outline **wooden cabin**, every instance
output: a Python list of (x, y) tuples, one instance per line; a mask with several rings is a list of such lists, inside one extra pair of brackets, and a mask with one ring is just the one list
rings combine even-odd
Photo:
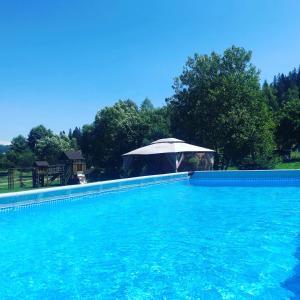
[(65, 165), (65, 184), (74, 184), (79, 182), (78, 175), (79, 174), (84, 174), (86, 170), (86, 163), (81, 151), (77, 150), (78, 151), (65, 151), (62, 156), (62, 160)]
[(83, 172), (83, 174), (86, 170), (86, 163), (81, 151), (79, 150), (77, 151), (67, 151), (63, 153), (63, 158), (64, 162), (67, 166), (71, 166), (73, 174), (77, 174), (79, 172)]

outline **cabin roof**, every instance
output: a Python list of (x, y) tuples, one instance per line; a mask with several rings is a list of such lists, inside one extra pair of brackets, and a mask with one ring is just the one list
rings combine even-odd
[(38, 167), (49, 167), (49, 165), (47, 161), (35, 161), (34, 165)]
[(84, 156), (83, 158), (82, 153), (79, 149), (78, 151), (65, 151), (64, 153), (66, 157), (70, 160), (84, 160)]

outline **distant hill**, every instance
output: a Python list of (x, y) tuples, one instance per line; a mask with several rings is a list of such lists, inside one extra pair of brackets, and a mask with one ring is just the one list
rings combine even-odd
[(0, 145), (0, 154), (7, 152), (9, 148), (9, 145)]

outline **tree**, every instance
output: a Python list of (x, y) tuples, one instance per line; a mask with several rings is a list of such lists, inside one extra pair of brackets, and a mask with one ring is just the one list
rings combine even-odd
[(122, 154), (141, 146), (149, 143), (156, 139), (169, 136), (170, 134), (169, 117), (167, 108), (154, 108), (150, 100), (146, 99), (142, 104), (140, 108), (131, 100), (119, 101), (111, 107), (106, 107), (99, 111), (96, 116), (93, 124), (83, 126), (81, 141), (81, 147), (89, 164), (93, 165), (102, 170), (105, 175), (103, 178), (116, 178), (120, 176), (122, 165)]
[(265, 97), (267, 106), (274, 112), (277, 112), (280, 108), (280, 104), (278, 101), (274, 87), (271, 85), (270, 85), (265, 81), (262, 87), (262, 90)]
[(70, 127), (68, 134), (69, 139), (72, 139), (73, 135), (72, 134), (72, 130)]
[[(277, 148), (282, 155), (288, 155), (292, 149), (300, 146), (298, 123), (299, 117), (300, 77), (300, 66), (297, 70), (296, 68), (287, 74), (279, 74), (275, 76), (273, 82), (269, 85), (265, 83), (263, 86), (263, 90), (267, 100), (273, 111), (274, 115), (274, 119), (276, 123), (275, 138), (277, 144)], [(276, 102), (276, 106), (271, 104)], [(275, 97), (277, 101), (274, 101)]]
[(13, 166), (16, 167), (31, 167), (33, 164), (35, 160), (35, 156), (30, 149), (28, 145), (28, 143), (25, 137), (21, 135), (18, 136), (12, 139), (11, 145), (9, 150), (6, 154), (6, 158), (10, 163), (5, 163), (11, 167)]
[(81, 143), (80, 147), (83, 152), (88, 165), (91, 166), (95, 166), (94, 157), (96, 150), (94, 147), (95, 141), (95, 128), (94, 123), (92, 124), (87, 124), (83, 126), (82, 130), (82, 134)]
[(63, 152), (67, 151), (72, 149), (68, 138), (61, 135), (61, 136), (54, 135), (50, 137), (48, 136), (47, 136), (39, 140), (36, 145), (36, 151), (37, 155), (40, 160), (45, 160), (52, 164), (58, 163)]
[(6, 170), (10, 168), (14, 167), (14, 163), (8, 159), (7, 155), (2, 153), (0, 153), (0, 170)]
[(173, 97), (167, 100), (171, 114), (171, 129), (176, 136), (190, 142), (212, 148), (217, 151), (217, 163), (220, 168), (226, 168), (231, 164), (238, 164), (249, 155), (254, 160), (262, 157), (266, 158), (271, 156), (274, 149), (273, 134), (274, 124), (260, 88), (259, 73), (251, 63), (251, 52), (244, 49), (233, 46), (225, 51), (223, 55), (212, 52), (210, 56), (195, 54), (194, 58), (189, 58), (182, 74), (175, 81), (174, 85), (175, 93)]
[(42, 124), (31, 129), (29, 134), (28, 137), (28, 144), (31, 150), (34, 151), (37, 143), (39, 140), (44, 138), (53, 136), (53, 134), (51, 130), (50, 129), (46, 129)]
[(146, 98), (142, 103), (140, 107), (141, 112), (146, 112), (153, 111), (154, 109), (154, 107), (150, 99)]
[(294, 98), (299, 98), (300, 82), (300, 66), (297, 71), (296, 67), (290, 72), (287, 75), (283, 74), (279, 74), (275, 76), (273, 82), (271, 83), (271, 87), (272, 87), (277, 98), (277, 102), (279, 103), (280, 108), (282, 108), (286, 102)]
[(25, 137), (21, 135), (18, 135), (18, 136), (12, 139), (11, 143), (10, 150), (16, 152), (16, 153), (20, 153), (28, 149), (28, 146), (27, 141)]
[(83, 148), (84, 151), (88, 150), (88, 154), (92, 159), (95, 165), (104, 169), (108, 178), (118, 177), (119, 176), (122, 163), (122, 154), (132, 149), (139, 144), (141, 138), (139, 129), (140, 119), (138, 108), (134, 102), (130, 100), (119, 101), (111, 107), (106, 107), (96, 114), (95, 120), (90, 132), (90, 136), (89, 140), (92, 146)]
[(171, 136), (170, 127), (170, 116), (169, 111), (167, 107), (158, 108), (154, 108), (148, 109), (140, 109), (141, 123), (140, 127), (141, 133), (140, 133), (142, 140), (142, 145), (147, 145), (155, 140), (163, 138), (170, 137)]
[(286, 154), (290, 152), (293, 147), (300, 147), (300, 98), (294, 98), (286, 102), (284, 106), (278, 115), (278, 126), (276, 130), (276, 139), (278, 146), (279, 150), (282, 154)]
[(72, 138), (76, 140), (77, 145), (81, 145), (81, 141), (82, 135), (81, 129), (77, 127), (76, 126), (72, 133)]
[(29, 149), (25, 151), (24, 151), (17, 156), (16, 164), (14, 164), (18, 167), (25, 168), (32, 167), (36, 159), (36, 158), (33, 152)]

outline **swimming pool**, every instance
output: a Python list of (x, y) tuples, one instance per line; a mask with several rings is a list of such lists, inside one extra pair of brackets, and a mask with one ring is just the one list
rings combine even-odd
[[(105, 186), (96, 184), (88, 187), (60, 189), (46, 192), (24, 193), (17, 200), (25, 206), (7, 204), (16, 196), (0, 198), (0, 203), (6, 204), (0, 213), (0, 299), (291, 299), (300, 299), (300, 171), (255, 172), (198, 172), (190, 177), (187, 173), (177, 175), (146, 178), (123, 181)], [(44, 203), (40, 202), (44, 196), (50, 201)]]

